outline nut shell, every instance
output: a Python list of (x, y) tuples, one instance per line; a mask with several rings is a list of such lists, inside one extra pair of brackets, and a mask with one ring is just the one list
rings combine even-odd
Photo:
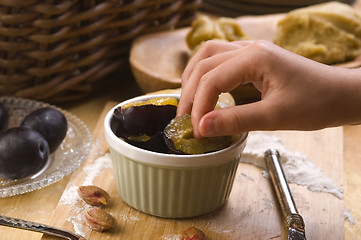
[(113, 228), (115, 225), (115, 219), (108, 213), (102, 209), (100, 208), (94, 207), (90, 207), (92, 208), (87, 209), (84, 214), (84, 219), (88, 226), (92, 229), (96, 231), (104, 231)]
[(207, 240), (205, 233), (199, 229), (194, 227), (190, 227), (183, 231), (182, 237), (181, 235), (181, 240)]
[(110, 199), (110, 196), (106, 191), (99, 187), (91, 185), (86, 185), (88, 186), (80, 186), (78, 189), (78, 193), (81, 199), (85, 201), (88, 204), (94, 206), (103, 206), (107, 204)]

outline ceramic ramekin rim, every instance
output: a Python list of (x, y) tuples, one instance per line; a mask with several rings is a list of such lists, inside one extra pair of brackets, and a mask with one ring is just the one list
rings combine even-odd
[(235, 157), (239, 157), (246, 144), (246, 139), (248, 135), (248, 132), (243, 133), (238, 141), (226, 148), (216, 152), (194, 155), (182, 155), (158, 153), (142, 149), (134, 146), (117, 137), (110, 128), (110, 122), (114, 109), (130, 102), (141, 101), (156, 97), (179, 97), (179, 94), (154, 94), (152, 95), (145, 95), (133, 98), (122, 102), (113, 107), (105, 116), (104, 125), (104, 131), (106, 140), (110, 147), (126, 157), (138, 162), (145, 164), (173, 167), (201, 167), (219, 165), (234, 160)]

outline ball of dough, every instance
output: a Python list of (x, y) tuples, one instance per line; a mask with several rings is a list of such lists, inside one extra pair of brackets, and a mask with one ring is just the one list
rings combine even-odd
[(329, 3), (320, 4), (294, 10), (288, 13), (278, 24), (276, 36), (274, 42), (278, 45), (290, 51), (322, 63), (329, 64), (333, 64), (351, 60), (361, 54), (361, 17), (357, 11), (350, 6), (346, 4), (338, 2), (327, 2)]
[(246, 35), (242, 30), (240, 26), (235, 19), (222, 17), (214, 20), (202, 15), (192, 22), (192, 26), (189, 32), (186, 37), (187, 46), (195, 52), (203, 42), (214, 39), (226, 41), (232, 41), (248, 39)]

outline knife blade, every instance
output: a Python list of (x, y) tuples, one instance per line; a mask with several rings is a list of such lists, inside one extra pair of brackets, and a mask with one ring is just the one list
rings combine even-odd
[(274, 149), (268, 149), (265, 153), (265, 161), (279, 202), (285, 219), (285, 224), (288, 229), (288, 233), (287, 240), (306, 240), (305, 229), (305, 225), (302, 216), (299, 214), (295, 204), (290, 190), (280, 161), (280, 155), (278, 151)]

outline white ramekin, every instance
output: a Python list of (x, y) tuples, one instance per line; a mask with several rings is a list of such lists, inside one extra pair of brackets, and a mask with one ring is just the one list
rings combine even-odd
[(110, 127), (110, 121), (115, 108), (130, 102), (134, 102), (141, 101), (156, 97), (172, 96), (179, 97), (179, 95), (169, 94), (163, 94), (161, 95), (147, 95), (130, 99), (119, 104), (109, 111), (105, 118), (104, 127), (106, 140), (110, 148), (110, 155), (112, 160), (116, 186), (118, 192), (123, 201), (132, 207), (146, 213), (157, 216), (169, 218), (184, 218), (197, 216), (209, 213), (223, 205), (228, 198), (231, 191), (241, 154), (246, 144), (247, 133), (242, 134), (241, 138), (235, 143), (229, 147), (222, 150), (210, 153), (195, 155), (181, 155), (157, 153), (139, 148), (129, 144), (117, 137), (112, 131)]

